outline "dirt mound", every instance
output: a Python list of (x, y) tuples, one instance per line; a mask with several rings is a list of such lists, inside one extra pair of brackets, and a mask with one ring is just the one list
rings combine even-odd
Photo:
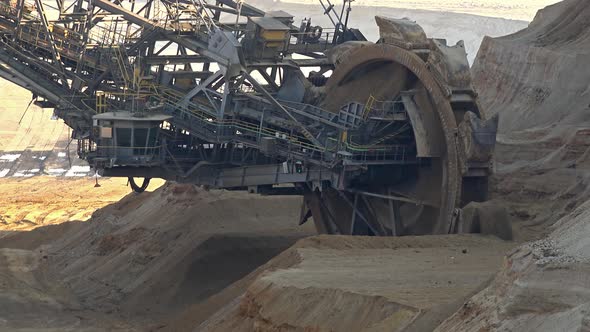
[[(325, 331), (362, 330), (387, 331), (403, 330), (408, 331), (422, 331), (432, 329), (446, 317), (460, 306), (466, 298), (483, 287), (498, 268), (504, 254), (513, 244), (481, 236), (436, 236), (395, 238), (337, 237), (321, 236), (301, 240), (294, 247), (275, 258), (259, 270), (245, 293), (199, 326), (196, 330), (211, 331), (293, 330)], [(490, 251), (491, 246), (497, 250)]]
[[(79, 326), (90, 329), (115, 330), (120, 326), (124, 330), (142, 330), (165, 326), (161, 322), (193, 305), (203, 302), (229, 285), (239, 280), (304, 236), (311, 234), (310, 228), (300, 228), (296, 222), (301, 202), (299, 197), (269, 197), (222, 191), (207, 191), (193, 186), (168, 184), (151, 193), (132, 194), (95, 212), (90, 220), (38, 228), (30, 232), (10, 233), (0, 240), (0, 252), (6, 260), (16, 261), (11, 269), (24, 269), (30, 272), (30, 277), (23, 275), (26, 281), (11, 286), (4, 295), (9, 298), (21, 293), (20, 304), (39, 308), (38, 319), (31, 321), (23, 320), (25, 314), (0, 315), (7, 329), (47, 327), (68, 330)], [(4, 274), (1, 279), (18, 280), (19, 275)], [(13, 304), (9, 300), (0, 298), (0, 307)], [(47, 302), (60, 304), (47, 307), (43, 304)], [(218, 307), (227, 304), (219, 301)], [(76, 318), (79, 311), (82, 318)], [(210, 304), (212, 310), (218, 308)]]
[(590, 12), (586, 1), (576, 0), (566, 0), (559, 3), (547, 7), (539, 11), (528, 29), (516, 33), (510, 36), (501, 38), (503, 40), (511, 40), (521, 42), (529, 42), (538, 47), (546, 47), (550, 49), (563, 50), (569, 48), (579, 49), (581, 51), (586, 51), (590, 50)]

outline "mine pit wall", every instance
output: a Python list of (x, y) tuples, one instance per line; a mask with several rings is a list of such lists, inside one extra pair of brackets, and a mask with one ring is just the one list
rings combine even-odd
[(486, 115), (499, 114), (500, 120), (494, 159), (495, 174), (490, 188), (492, 199), (504, 202), (514, 218), (515, 239), (522, 240), (536, 238), (550, 231), (550, 225), (588, 199), (585, 195), (590, 161), (590, 69), (587, 64), (590, 57), (590, 7), (585, 0), (566, 0), (541, 10), (529, 27), (511, 35), (498, 38), (485, 38), (472, 68), (473, 83), (478, 93), (480, 103)]
[(485, 37), (472, 68), (473, 83), (479, 94), (482, 107), (489, 115), (500, 113), (499, 133), (505, 133), (529, 128), (550, 126), (559, 122), (564, 125), (577, 125), (590, 119), (590, 68), (587, 63), (590, 58), (590, 26), (588, 22), (590, 11), (587, 1), (564, 1), (540, 11), (528, 28), (509, 36), (498, 38)]
[[(472, 70), (475, 84), (480, 94), (480, 101), (491, 114), (500, 113), (499, 142), (496, 159), (500, 164), (496, 187), (497, 198), (522, 211), (512, 215), (520, 220), (531, 235), (535, 227), (542, 231), (533, 238), (538, 241), (526, 243), (507, 255), (504, 266), (490, 286), (465, 303), (460, 310), (440, 325), (435, 331), (589, 331), (588, 298), (590, 286), (588, 280), (590, 253), (587, 239), (590, 232), (589, 222), (588, 181), (590, 177), (589, 157), (590, 99), (590, 8), (587, 0), (567, 0), (542, 10), (528, 28), (516, 34), (497, 39), (485, 38)], [(547, 238), (537, 240), (542, 232), (552, 232)]]
[[(499, 131), (502, 133), (534, 127), (547, 126), (557, 122), (565, 124), (574, 124), (590, 119), (590, 113), (582, 111), (588, 110), (590, 99), (590, 69), (587, 64), (590, 54), (551, 50), (545, 48), (532, 46), (524, 47), (513, 42), (507, 42), (485, 37), (473, 68), (474, 84), (478, 91), (487, 91), (480, 94), (480, 102), (484, 105), (483, 109), (489, 111), (488, 115), (501, 113)], [(584, 93), (588, 95), (588, 101), (578, 97)], [(571, 71), (572, 67), (580, 70)]]

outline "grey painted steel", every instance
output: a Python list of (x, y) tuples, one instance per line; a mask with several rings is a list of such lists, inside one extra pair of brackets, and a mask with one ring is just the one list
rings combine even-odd
[[(79, 154), (106, 175), (131, 177), (160, 178), (223, 188), (273, 192), (275, 185), (295, 184), (294, 193), (301, 192), (319, 230), (326, 233), (390, 235), (404, 235), (414, 231), (406, 218), (413, 205), (417, 216), (428, 216), (425, 232), (444, 233), (460, 200), (463, 177), (487, 176), (486, 162), (489, 154), (478, 153), (483, 134), (492, 137), (493, 127), (476, 121), (480, 115), (476, 94), (469, 90), (469, 76), (463, 61), (450, 61), (449, 57), (463, 57), (461, 45), (450, 47), (422, 36), (420, 27), (406, 20), (378, 19), (383, 37), (380, 44), (367, 43), (360, 33), (346, 29), (347, 19), (339, 16), (328, 1), (327, 9), (336, 29), (336, 35), (316, 34), (316, 29), (294, 28), (292, 16), (286, 13), (266, 13), (248, 5), (229, 0), (217, 0), (215, 5), (199, 0), (168, 1), (166, 11), (158, 12), (159, 0), (149, 1), (141, 7), (113, 0), (81, 0), (74, 6), (63, 10), (70, 20), (50, 22), (44, 15), (40, 23), (20, 5), (17, 13), (0, 5), (0, 33), (11, 38), (2, 38), (0, 53), (1, 75), (46, 99), (45, 105), (55, 105), (55, 113), (71, 126), (80, 143)], [(375, 108), (365, 95), (351, 102), (337, 98), (341, 83), (378, 61), (397, 64), (417, 84), (407, 87), (403, 76), (395, 79), (401, 88), (385, 97), (381, 108)], [(108, 128), (128, 128), (133, 128), (128, 143), (125, 130), (110, 137)], [(236, 15), (236, 25), (221, 25), (221, 15)], [(301, 67), (320, 67), (319, 72), (307, 78)], [(458, 123), (464, 123), (463, 114), (476, 117), (458, 133)], [(427, 184), (440, 185), (434, 198), (424, 189)], [(345, 46), (346, 51), (334, 49), (348, 39), (358, 40)], [(126, 153), (127, 162), (117, 162), (119, 148)], [(44, 14), (42, 0), (37, 0), (37, 10)], [(137, 140), (144, 150), (128, 146)], [(397, 34), (382, 31), (401, 27)], [(149, 121), (152, 129), (144, 130), (145, 121)], [(337, 107), (324, 107), (329, 100)], [(155, 148), (148, 157), (147, 146)], [(410, 188), (397, 188), (406, 182)], [(323, 74), (334, 71), (329, 79)], [(98, 114), (115, 110), (124, 112)]]

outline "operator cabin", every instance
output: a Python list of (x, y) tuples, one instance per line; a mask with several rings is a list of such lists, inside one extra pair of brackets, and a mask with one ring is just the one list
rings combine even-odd
[(106, 163), (112, 166), (155, 166), (160, 165), (163, 161), (164, 154), (162, 150), (162, 144), (160, 136), (160, 126), (166, 121), (173, 117), (162, 114), (150, 114), (139, 112), (118, 111), (104, 113), (93, 116), (94, 127), (97, 145), (97, 154), (98, 160)]

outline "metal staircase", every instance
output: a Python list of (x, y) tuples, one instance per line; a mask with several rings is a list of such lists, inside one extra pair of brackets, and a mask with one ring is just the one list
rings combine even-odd
[(129, 57), (127, 56), (125, 48), (123, 46), (115, 45), (110, 48), (111, 52), (111, 72), (113, 75), (114, 82), (116, 86), (124, 87), (125, 91), (135, 86), (137, 82), (134, 76), (132, 65), (129, 61)]

